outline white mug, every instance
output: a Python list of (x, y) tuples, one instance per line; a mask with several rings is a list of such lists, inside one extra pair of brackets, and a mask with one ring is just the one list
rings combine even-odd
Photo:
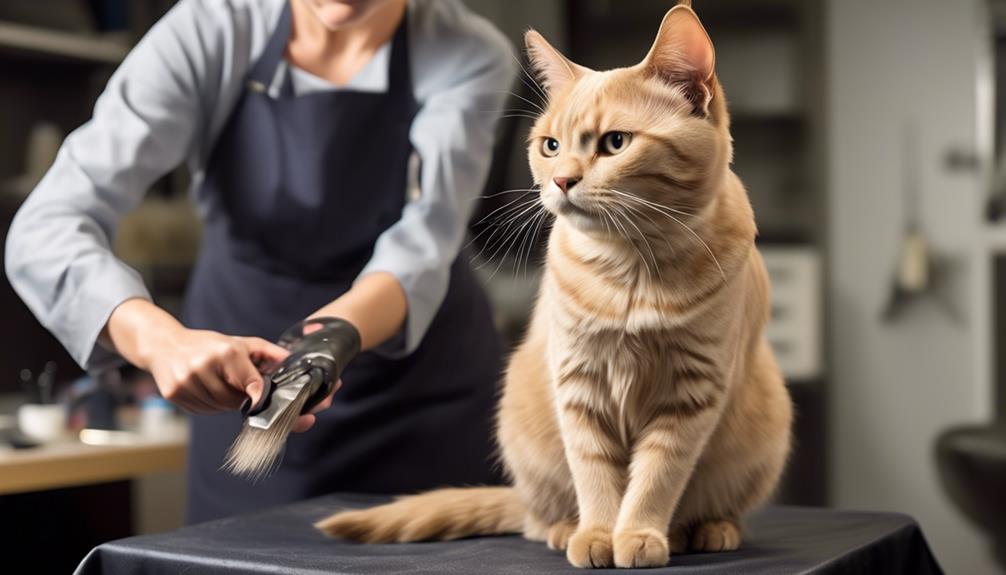
[(18, 425), (22, 433), (28, 438), (38, 442), (45, 443), (60, 440), (66, 436), (66, 411), (64, 406), (59, 404), (24, 404), (18, 410)]

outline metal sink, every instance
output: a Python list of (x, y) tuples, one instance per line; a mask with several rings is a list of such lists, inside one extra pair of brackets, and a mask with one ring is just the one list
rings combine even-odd
[(944, 488), (952, 500), (962, 512), (991, 536), (996, 560), (1006, 568), (1006, 421), (991, 425), (971, 425), (955, 427), (942, 433), (936, 442), (936, 456), (940, 478)]

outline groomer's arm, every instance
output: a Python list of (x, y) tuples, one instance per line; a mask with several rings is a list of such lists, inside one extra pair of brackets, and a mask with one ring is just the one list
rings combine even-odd
[(230, 336), (212, 331), (188, 329), (167, 312), (145, 298), (133, 298), (122, 303), (112, 312), (100, 339), (101, 343), (113, 349), (133, 365), (150, 373), (165, 398), (193, 413), (209, 413), (237, 409), (248, 395), (257, 401), (263, 389), (263, 380), (255, 364), (280, 361), (288, 355), (287, 350), (260, 338)]
[(226, 7), (198, 0), (182, 0), (146, 34), (113, 75), (96, 104), (92, 118), (66, 138), (52, 167), (20, 208), (7, 235), (5, 264), (10, 283), (43, 325), (55, 335), (83, 368), (96, 372), (126, 360), (152, 373), (163, 396), (191, 412), (208, 413), (237, 408), (247, 395), (258, 398), (263, 380), (252, 362), (258, 359), (278, 360), (288, 355), (284, 349), (262, 340), (187, 329), (152, 302), (140, 275), (115, 256), (110, 245), (120, 218), (138, 205), (152, 182), (180, 164), (202, 140), (202, 129), (218, 97), (227, 45), (235, 25)]
[(399, 220), (378, 237), (373, 254), (349, 291), (313, 315), (340, 317), (355, 325), (361, 333), (363, 347), (387, 357), (401, 357), (417, 349), (440, 307), (449, 289), (451, 267), (463, 244), (469, 218), (484, 185), (492, 155), (495, 127), (500, 115), (486, 112), (503, 109), (505, 96), (516, 76), (509, 43), (488, 23), (444, 3), (431, 8), (443, 11), (433, 23), (417, 24), (413, 38), (423, 33), (413, 54), (417, 97), (423, 103), (409, 130), (411, 143), (421, 162), (420, 196), (406, 204)]
[[(207, 122), (205, 101), (213, 101), (204, 79), (219, 75), (222, 64), (213, 46), (196, 41), (200, 38), (220, 35), (214, 18), (208, 18), (198, 3), (190, 0), (179, 3), (148, 32), (117, 69), (95, 104), (92, 118), (66, 137), (52, 166), (20, 208), (8, 232), (5, 263), (10, 283), (42, 324), (54, 334), (84, 369), (100, 371), (121, 361), (113, 349), (101, 344), (99, 337), (114, 310), (127, 300), (151, 298), (139, 274), (115, 256), (111, 248), (120, 217), (137, 207), (152, 183), (184, 161), (199, 137), (198, 127)], [(161, 324), (151, 323), (150, 330)]]
[(360, 332), (362, 349), (366, 350), (374, 348), (389, 339), (401, 330), (407, 317), (407, 301), (405, 292), (397, 278), (388, 272), (374, 272), (359, 278), (350, 290), (337, 299), (318, 310), (310, 317), (339, 317), (351, 323)]
[[(174, 403), (193, 413), (214, 413), (237, 408), (247, 395), (257, 402), (264, 388), (262, 378), (253, 363), (282, 361), (289, 352), (275, 344), (259, 338), (230, 336), (212, 331), (188, 329), (165, 311), (144, 298), (132, 298), (118, 305), (112, 313), (100, 337), (101, 344), (113, 349), (132, 364), (151, 373), (162, 394)], [(317, 406), (311, 413), (299, 417), (292, 430), (299, 433), (308, 430), (315, 422), (314, 412), (328, 408), (331, 402), (331, 397)]]

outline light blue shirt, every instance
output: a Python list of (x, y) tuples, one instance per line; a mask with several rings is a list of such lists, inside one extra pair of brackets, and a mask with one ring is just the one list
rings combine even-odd
[[(208, 200), (199, 193), (206, 161), (244, 86), (244, 76), (260, 55), (277, 22), (285, 0), (181, 0), (132, 50), (99, 97), (91, 120), (66, 137), (54, 164), (18, 212), (9, 231), (5, 255), (6, 271), (12, 285), (44, 326), (50, 329), (82, 366), (95, 369), (117, 358), (96, 341), (113, 310), (127, 298), (150, 298), (139, 274), (114, 256), (109, 245), (120, 218), (139, 204), (151, 183), (185, 161), (193, 175), (192, 196), (204, 214)], [(371, 259), (361, 274), (385, 271), (399, 279), (409, 301), (402, 353), (408, 353), (419, 344), (447, 292), (450, 266), (464, 241), (467, 223), (488, 173), (496, 124), (515, 75), (515, 63), (509, 43), (491, 24), (467, 10), (458, 0), (410, 0), (408, 23), (414, 95), (421, 105), (409, 135), (423, 169), (399, 221), (379, 236)], [(354, 89), (385, 91), (387, 86), (389, 48), (386, 44), (349, 85)], [(297, 69), (293, 75), (296, 92), (336, 88)]]

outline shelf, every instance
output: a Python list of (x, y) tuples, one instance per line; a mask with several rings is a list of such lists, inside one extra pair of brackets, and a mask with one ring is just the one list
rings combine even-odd
[(0, 22), (0, 50), (26, 53), (37, 56), (54, 57), (99, 64), (115, 65), (119, 63), (129, 51), (129, 45), (121, 39), (121, 35), (105, 36), (57, 31), (9, 22)]

